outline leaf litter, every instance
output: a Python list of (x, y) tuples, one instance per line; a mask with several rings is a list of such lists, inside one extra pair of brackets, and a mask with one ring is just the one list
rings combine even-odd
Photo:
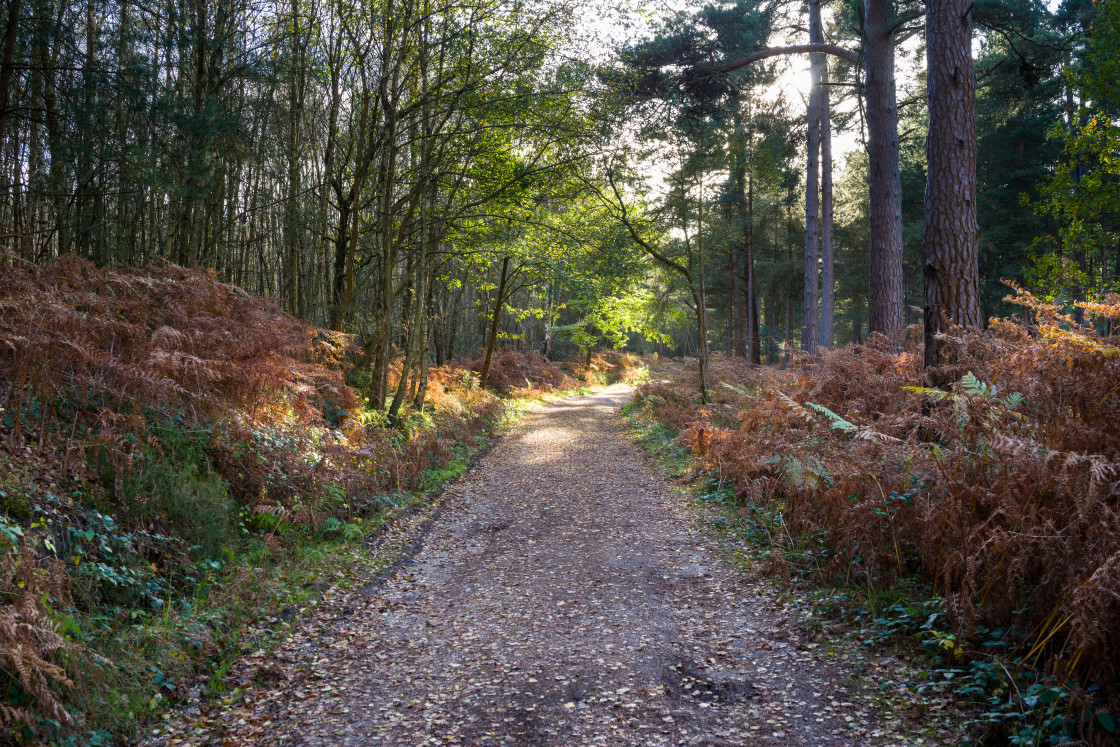
[(149, 734), (146, 745), (524, 745), (844, 745), (924, 743), (904, 737), (901, 720), (882, 717), (883, 693), (857, 685), (851, 653), (842, 655), (799, 624), (797, 606), (785, 604), (766, 580), (746, 577), (721, 560), (719, 544), (704, 532), (696, 514), (625, 436), (617, 411), (633, 394), (622, 385), (537, 406), (460, 480), (446, 490), (440, 512), (414, 554), (382, 580), (359, 589), (328, 588), (320, 605), (303, 609), (276, 650), (251, 652), (229, 674), (239, 686), (238, 696), (186, 709)]

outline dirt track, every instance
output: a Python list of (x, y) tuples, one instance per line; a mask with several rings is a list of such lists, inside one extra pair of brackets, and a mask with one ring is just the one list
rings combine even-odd
[(537, 407), (448, 492), (445, 508), (418, 553), (326, 630), (296, 637), (275, 655), (285, 674), (251, 692), (247, 701), (223, 713), (225, 744), (374, 745), (637, 745), (878, 744), (888, 742), (869, 705), (844, 689), (846, 673), (822, 650), (799, 636), (792, 611), (781, 606), (765, 582), (749, 583), (718, 559), (718, 550), (623, 431), (616, 412), (632, 393), (622, 386)]

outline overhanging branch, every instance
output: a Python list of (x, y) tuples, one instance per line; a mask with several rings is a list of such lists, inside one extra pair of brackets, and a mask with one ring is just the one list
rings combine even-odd
[(731, 72), (761, 60), (779, 56), (813, 53), (822, 53), (840, 57), (853, 63), (859, 64), (860, 57), (858, 52), (834, 44), (824, 43), (807, 44), (764, 49), (742, 58), (710, 68), (710, 72), (723, 73)]

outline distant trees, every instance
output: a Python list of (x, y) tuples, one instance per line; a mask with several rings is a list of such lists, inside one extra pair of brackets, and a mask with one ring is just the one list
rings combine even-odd
[(478, 255), (498, 261), (465, 261), (479, 246), (529, 221), (575, 168), (586, 162), (593, 126), (579, 109), (591, 69), (557, 55), (570, 36), (570, 7), (445, 0), (287, 0), (269, 5), (230, 0), (136, 4), (124, 0), (20, 0), (0, 13), (0, 224), (5, 242), (32, 262), (73, 251), (102, 264), (143, 264), (154, 261), (212, 267), (221, 279), (278, 298), (291, 314), (358, 336), (362, 364), (371, 366), (371, 403), (398, 410), (406, 389), (388, 390), (390, 359), (403, 356), (406, 380), (422, 401), (427, 361), (436, 345), (441, 359), (496, 339), (494, 299), (482, 297), (501, 267), (501, 253), (487, 248)]
[[(710, 67), (714, 73), (728, 73), (765, 59), (796, 54), (810, 54), (815, 66), (823, 64), (817, 55), (830, 55), (855, 63), (864, 60), (866, 74), (863, 83), (867, 122), (868, 148), (872, 157), (869, 184), (871, 199), (871, 220), (869, 276), (870, 331), (895, 336), (902, 330), (902, 263), (901, 188), (899, 184), (897, 111), (894, 75), (894, 34), (909, 33), (905, 25), (909, 17), (896, 18), (890, 0), (867, 0), (864, 23), (863, 54), (834, 44), (825, 43), (813, 33), (813, 27), (819, 27), (819, 3), (809, 2), (810, 44), (767, 48), (737, 59)], [(815, 160), (813, 112), (821, 106), (819, 98), (810, 97), (810, 131), (809, 161)], [(814, 334), (803, 333), (803, 344), (815, 350), (818, 323), (810, 321)], [(817, 242), (807, 238), (806, 263), (812, 262), (807, 252), (815, 252)], [(811, 236), (819, 230), (811, 225), (816, 219), (807, 217), (807, 230)], [(806, 285), (806, 304), (812, 304), (811, 289)], [(813, 169), (810, 162), (807, 178), (811, 178)], [(819, 73), (813, 73), (814, 80), (820, 81)]]
[(1050, 173), (1037, 175), (1042, 184), (1035, 206), (1038, 214), (1054, 229), (1037, 240), (1034, 262), (1027, 279), (1045, 296), (1065, 303), (1120, 289), (1120, 2), (1109, 0), (1086, 8), (1072, 4), (1064, 12), (1063, 21), (1081, 30), (1079, 44), (1065, 54), (1060, 107), (1051, 104), (1051, 118), (1040, 124), (1050, 126), (1051, 139), (1063, 148), (1064, 156)]
[[(72, 250), (101, 264), (172, 263), (210, 267), (223, 280), (276, 297), (293, 316), (356, 335), (356, 376), (369, 376), (369, 403), (396, 412), (410, 400), (423, 403), (428, 364), (504, 344), (585, 351), (578, 340), (617, 341), (600, 328), (641, 296), (689, 311), (692, 327), (675, 323), (673, 344), (707, 363), (710, 344), (755, 363), (774, 360), (780, 343), (808, 351), (879, 332), (896, 339), (914, 306), (923, 306), (930, 365), (943, 364), (935, 342), (946, 320), (975, 327), (1002, 302), (1001, 277), (1030, 281), (1056, 299), (1085, 298), (1113, 287), (1120, 276), (1115, 190), (1117, 2), (1067, 3), (1054, 14), (1040, 6), (930, 0), (923, 12), (908, 0), (876, 0), (830, 5), (814, 0), (797, 9), (758, 0), (724, 0), (666, 16), (654, 34), (616, 50), (618, 61), (596, 68), (571, 56), (573, 6), (474, 0), (290, 0), (264, 5), (243, 0), (159, 0), (142, 6), (122, 0), (13, 0), (0, 9), (0, 234), (11, 251), (34, 263)], [(764, 95), (776, 77), (775, 60), (808, 54), (814, 82), (806, 110)], [(928, 88), (900, 98), (895, 56), (903, 39), (925, 33)], [(865, 127), (866, 157), (850, 158), (832, 198), (832, 120), (838, 128)], [(608, 256), (626, 244), (625, 281), (585, 260), (589, 251)], [(665, 184), (646, 193), (638, 185), (639, 163), (654, 164)], [(777, 28), (794, 28), (798, 44), (775, 34)], [(399, 362), (406, 382), (389, 387)], [(845, 111), (855, 95), (858, 117)]]

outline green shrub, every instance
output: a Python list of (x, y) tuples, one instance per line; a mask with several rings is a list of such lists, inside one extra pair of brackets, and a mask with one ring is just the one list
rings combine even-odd
[(156, 527), (164, 534), (180, 538), (193, 548), (199, 558), (213, 559), (221, 557), (221, 547), (236, 539), (238, 527), (235, 503), (228, 493), (225, 482), (214, 472), (209, 471), (208, 462), (198, 443), (190, 440), (179, 442), (176, 431), (169, 429), (159, 435), (164, 444), (163, 454), (152, 459), (132, 479), (124, 481), (128, 518), (143, 525)]
[(0, 513), (11, 519), (22, 521), (30, 520), (33, 515), (33, 508), (27, 494), (26, 487), (17, 479), (7, 479), (0, 483)]

